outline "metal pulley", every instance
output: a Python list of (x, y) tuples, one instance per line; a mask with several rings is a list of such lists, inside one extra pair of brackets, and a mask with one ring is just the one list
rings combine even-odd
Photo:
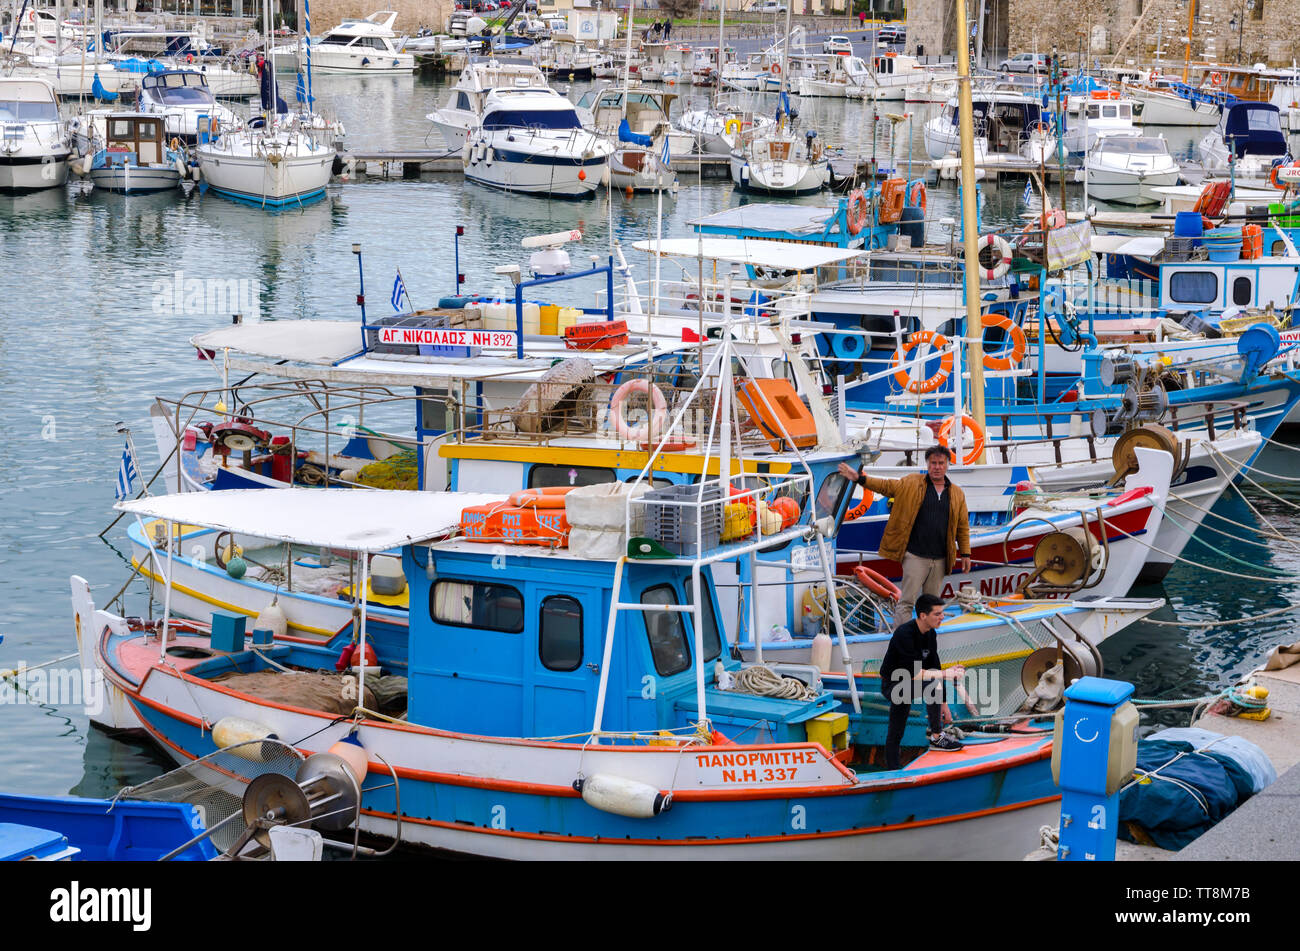
[(1088, 577), (1104, 565), (1104, 552), (1084, 529), (1076, 527), (1062, 531), (1054, 531), (1041, 538), (1034, 549), (1034, 561), (1035, 571), (1031, 577), (1033, 582), (1044, 584), (1053, 588), (1074, 589), (1081, 587)]
[(329, 831), (346, 829), (356, 820), (361, 794), (355, 775), (343, 758), (331, 753), (316, 753), (306, 759), (300, 766), (294, 779), (279, 773), (270, 772), (257, 777), (249, 783), (242, 800), (242, 817), (246, 825), (246, 833), (268, 849), (271, 845), (270, 829), (277, 825), (309, 825)]
[(1171, 455), (1174, 460), (1173, 479), (1181, 474), (1185, 468), (1190, 454), (1190, 442), (1180, 445), (1176, 434), (1164, 426), (1154, 423), (1149, 423), (1127, 430), (1117, 440), (1112, 451), (1112, 458), (1115, 474), (1112, 484), (1116, 484), (1128, 475), (1137, 472), (1139, 468), (1136, 450), (1142, 448), (1161, 450)]
[(1168, 408), (1169, 402), (1167, 393), (1162, 384), (1158, 383), (1149, 387), (1141, 387), (1133, 382), (1126, 386), (1121, 397), (1120, 417), (1134, 421), (1153, 421), (1161, 418)]
[(1034, 651), (1023, 661), (1020, 676), (1021, 686), (1028, 695), (1039, 685), (1041, 679), (1059, 660), (1062, 664), (1064, 685), (1068, 685), (1082, 676), (1100, 676), (1101, 672), (1095, 653), (1077, 641), (1060, 641), (1055, 645), (1044, 647)]

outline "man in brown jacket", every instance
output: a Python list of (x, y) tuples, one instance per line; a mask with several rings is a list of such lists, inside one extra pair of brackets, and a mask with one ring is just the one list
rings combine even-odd
[(864, 488), (893, 499), (892, 510), (879, 546), (880, 557), (900, 562), (902, 567), (901, 593), (894, 617), (895, 628), (911, 619), (916, 598), (923, 592), (937, 596), (941, 594), (944, 578), (960, 560), (962, 573), (968, 573), (971, 567), (968, 511), (963, 491), (946, 476), (951, 454), (947, 446), (937, 445), (925, 450), (927, 472), (909, 475), (899, 479), (874, 478), (843, 463), (838, 467), (845, 478), (854, 479)]

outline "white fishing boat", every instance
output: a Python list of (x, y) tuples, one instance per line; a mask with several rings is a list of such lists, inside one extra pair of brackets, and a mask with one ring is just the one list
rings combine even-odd
[(870, 71), (864, 60), (857, 56), (830, 54), (812, 60), (814, 71), (811, 75), (799, 75), (792, 77), (792, 88), (802, 97), (856, 98), (865, 95), (871, 87)]
[(495, 57), (475, 59), (467, 63), (449, 94), (444, 107), (425, 116), (434, 124), (449, 149), (457, 151), (463, 147), (467, 136), (481, 125), (485, 102), (488, 94), (497, 88), (549, 90), (546, 79), (539, 67), (529, 59)]
[(941, 101), (955, 94), (956, 75), (953, 70), (923, 66), (916, 57), (893, 52), (884, 52), (872, 58), (860, 85), (863, 95), (877, 101)]
[(1219, 104), (1209, 97), (1195, 97), (1193, 87), (1171, 80), (1161, 80), (1154, 73), (1147, 85), (1126, 84), (1122, 87), (1125, 95), (1135, 101), (1139, 108), (1135, 108), (1135, 122), (1144, 125), (1198, 126), (1214, 126), (1219, 121), (1220, 111)]
[(135, 113), (115, 113), (104, 110), (91, 115), (87, 124), (92, 132), (89, 149), (85, 151), (80, 171), (89, 177), (96, 188), (126, 194), (147, 193), (175, 189), (186, 176), (188, 171), (183, 152), (168, 148), (162, 119), (157, 116)]
[(392, 11), (377, 11), (362, 19), (347, 19), (321, 36), (319, 40), (312, 43), (311, 54), (313, 69), (323, 72), (336, 73), (399, 74), (412, 72), (416, 66), (414, 54), (402, 50), (403, 38), (392, 29), (398, 14)]
[(1159, 204), (1165, 197), (1155, 188), (1178, 185), (1181, 175), (1181, 167), (1169, 153), (1164, 137), (1148, 137), (1135, 130), (1109, 132), (1096, 137), (1083, 162), (1090, 195), (1104, 201), (1128, 205)]
[(37, 79), (0, 78), (0, 191), (30, 191), (62, 186), (67, 178), (71, 143), (59, 115), (55, 92), (50, 83)]
[(467, 180), (503, 190), (561, 197), (579, 197), (592, 194), (605, 180), (613, 145), (583, 127), (572, 103), (549, 88), (502, 89), (486, 93), (481, 126), (468, 134), (462, 153)]
[(1080, 101), (1078, 110), (1068, 117), (1066, 130), (1062, 136), (1065, 149), (1072, 154), (1081, 154), (1090, 150), (1099, 136), (1115, 133), (1136, 133), (1134, 109), (1136, 104), (1133, 99), (1124, 99), (1108, 95), (1100, 96), (1094, 93), (1093, 97)]

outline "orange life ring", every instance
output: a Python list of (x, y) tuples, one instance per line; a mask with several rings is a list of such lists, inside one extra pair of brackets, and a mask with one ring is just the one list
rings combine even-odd
[(854, 574), (857, 580), (875, 594), (897, 601), (901, 596), (901, 589), (891, 581), (879, 573), (864, 565), (859, 565), (854, 570)]
[(1024, 356), (1027, 348), (1026, 336), (1022, 328), (1013, 322), (1007, 315), (996, 313), (985, 313), (982, 317), (982, 330), (993, 328), (1002, 328), (1011, 338), (1011, 350), (997, 355), (983, 354), (983, 366), (990, 370), (1009, 370), (1020, 363)]
[(900, 348), (896, 349), (891, 359), (891, 366), (895, 367), (894, 378), (905, 391), (912, 393), (930, 393), (938, 389), (947, 379), (953, 368), (953, 355), (951, 351), (945, 352), (942, 356), (939, 370), (926, 380), (918, 382), (911, 379), (910, 372), (899, 367), (903, 357), (920, 343), (927, 343), (937, 350), (946, 348), (950, 342), (944, 336), (932, 331), (919, 331), (910, 335)]
[(1211, 82), (1214, 86), (1220, 86), (1222, 83), (1222, 75), (1217, 71), (1212, 73), (1210, 78)]
[(774, 62), (770, 66), (769, 70), (772, 75), (780, 75), (781, 71), (781, 68), (779, 64)]
[(927, 209), (927, 195), (924, 180), (917, 179), (908, 184), (905, 196), (905, 202), (908, 207), (919, 207), (922, 211), (924, 216)]
[(855, 520), (865, 515), (875, 501), (874, 493), (868, 489), (864, 489), (862, 497), (859, 504), (848, 510), (845, 516), (845, 521)]
[(1291, 183), (1280, 181), (1279, 173), (1284, 169), (1291, 169), (1300, 178), (1300, 163), (1293, 163), (1289, 165), (1280, 164), (1273, 167), (1270, 173), (1269, 180), (1273, 187), (1283, 191), (1287, 190)]
[(514, 507), (529, 507), (549, 509), (563, 509), (565, 505), (565, 497), (575, 486), (560, 486), (558, 487), (545, 487), (519, 490), (511, 494), (508, 498), (508, 505)]
[(863, 230), (867, 217), (867, 203), (865, 195), (862, 189), (858, 188), (851, 193), (848, 200), (846, 212), (847, 222), (847, 228), (850, 235), (857, 235)]
[[(963, 464), (969, 465), (976, 461), (983, 451), (985, 442), (985, 435), (983, 431), (969, 414), (962, 412), (962, 428), (971, 430), (974, 434), (974, 445), (971, 451), (963, 457)], [(956, 422), (956, 417), (952, 416), (944, 420), (937, 433), (937, 441), (943, 445), (948, 445), (947, 438)]]
[(1153, 86), (1156, 84), (1159, 78), (1159, 75), (1156, 70), (1152, 70), (1148, 76), (1148, 83)]

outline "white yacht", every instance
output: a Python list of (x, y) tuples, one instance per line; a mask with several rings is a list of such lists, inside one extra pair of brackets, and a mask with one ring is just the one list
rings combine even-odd
[(1091, 97), (1080, 101), (1077, 113), (1069, 115), (1063, 139), (1066, 151), (1071, 154), (1080, 154), (1090, 151), (1099, 136), (1115, 133), (1136, 133), (1135, 118), (1135, 100), (1094, 92)]
[(315, 132), (299, 123), (295, 117), (282, 115), (273, 120), (261, 120), (261, 126), (252, 124), (239, 128), (220, 130), (214, 137), (201, 133), (194, 151), (198, 158), (201, 179), (208, 187), (229, 198), (266, 209), (298, 207), (324, 197), (336, 155), (335, 150), (319, 140)]
[(1090, 195), (1107, 202), (1130, 205), (1157, 204), (1165, 198), (1156, 188), (1178, 185), (1181, 167), (1169, 153), (1164, 137), (1148, 137), (1135, 130), (1116, 130), (1098, 134), (1083, 161)]
[(893, 52), (885, 52), (873, 57), (868, 65), (867, 75), (862, 83), (864, 95), (878, 101), (903, 101), (907, 100), (940, 101), (955, 94), (956, 73), (950, 69), (936, 69), (923, 66), (915, 57)]
[(724, 94), (716, 97), (712, 106), (682, 112), (675, 121), (676, 128), (690, 135), (696, 142), (696, 150), (704, 154), (725, 155), (737, 147), (743, 134), (767, 132), (776, 124), (771, 115), (756, 111), (749, 102), (753, 97), (734, 94)]
[(462, 153), (466, 179), (503, 190), (561, 197), (580, 197), (592, 194), (605, 181), (613, 145), (583, 128), (573, 104), (550, 88), (499, 88), (486, 94), (481, 125), (467, 136)]
[(202, 118), (205, 129), (211, 125), (217, 133), (224, 128), (234, 128), (241, 121), (231, 109), (217, 102), (204, 74), (193, 70), (169, 70), (145, 75), (142, 79), (136, 102), (137, 112), (164, 117), (166, 138), (179, 138), (183, 144), (191, 145), (196, 142)]
[(1231, 164), (1233, 179), (1238, 187), (1272, 187), (1269, 180), (1274, 163), (1288, 155), (1288, 143), (1280, 123), (1280, 112), (1275, 104), (1259, 102), (1239, 102), (1225, 108), (1216, 127), (1197, 143), (1197, 152), (1208, 175), (1227, 173)]
[(1140, 105), (1135, 119), (1142, 125), (1213, 126), (1218, 122), (1220, 110), (1214, 94), (1205, 95), (1190, 85), (1174, 80), (1160, 77), (1154, 70), (1145, 84), (1126, 84), (1122, 87), (1125, 94)]
[(58, 187), (66, 183), (71, 147), (67, 133), (59, 116), (55, 91), (49, 82), (37, 79), (0, 78), (0, 191), (27, 191)]
[(470, 60), (462, 71), (444, 106), (426, 116), (436, 127), (450, 150), (456, 151), (464, 147), (467, 135), (479, 128), (488, 94), (497, 88), (549, 90), (546, 80), (539, 67), (532, 60), (493, 57)]
[(392, 28), (398, 14), (392, 11), (379, 11), (359, 20), (345, 20), (311, 44), (312, 69), (323, 72), (356, 73), (411, 73), (415, 67), (415, 55), (402, 50), (403, 38), (394, 32)]
[[(972, 97), (976, 159), (977, 163), (992, 154), (1018, 155), (1033, 162), (1051, 161), (1056, 148), (1056, 138), (1037, 101), (1018, 92), (993, 90), (977, 92)], [(960, 135), (958, 101), (955, 97), (947, 101), (941, 112), (924, 125), (924, 140), (929, 158), (936, 160), (951, 154), (960, 155)]]
[(857, 98), (870, 93), (872, 82), (869, 68), (862, 58), (851, 55), (830, 54), (816, 57), (813, 75), (800, 75), (791, 79), (792, 84), (799, 97)]

